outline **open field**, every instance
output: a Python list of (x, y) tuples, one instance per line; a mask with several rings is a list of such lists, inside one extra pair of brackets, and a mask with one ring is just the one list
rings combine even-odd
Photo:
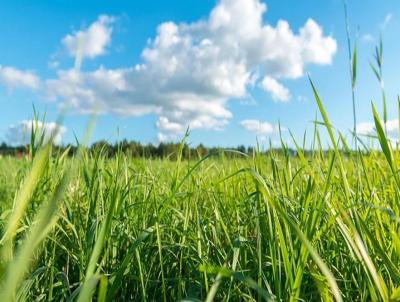
[(297, 156), (255, 153), (246, 158), (230, 159), (218, 154), (193, 161), (134, 159), (118, 154), (112, 159), (106, 159), (101, 152), (92, 155), (83, 150), (73, 160), (61, 154), (50, 157), (50, 145), (40, 148), (33, 160), (4, 157), (0, 159), (0, 202), (2, 300), (56, 301), (87, 300), (93, 295), (97, 301), (129, 300), (133, 301), (214, 300), (258, 300), (295, 301), (299, 300), (399, 301), (400, 297), (400, 212), (399, 193), (400, 186), (397, 170), (398, 151), (392, 150), (381, 132), (383, 152), (345, 154), (337, 149), (323, 153), (319, 147), (305, 157), (299, 148)]
[[(0, 120), (0, 302), (31, 301), (97, 302), (128, 301), (256, 301), (289, 302), (308, 301), (400, 302), (400, 98), (398, 86), (400, 5), (394, 1), (275, 1), (271, 0), (147, 1), (67, 1), (0, 1), (1, 32), (0, 91), (2, 114)], [(322, 101), (313, 80), (326, 100)]]

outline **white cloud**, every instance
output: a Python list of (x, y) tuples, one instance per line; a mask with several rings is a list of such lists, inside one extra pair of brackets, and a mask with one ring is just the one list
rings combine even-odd
[(112, 25), (115, 20), (114, 18), (106, 15), (100, 15), (97, 20), (93, 23), (87, 28), (73, 33), (74, 34), (69, 34), (62, 39), (62, 43), (70, 55), (74, 57), (90, 58), (92, 59), (98, 56), (103, 55), (106, 53), (107, 46), (109, 46), (111, 42)]
[(11, 90), (17, 88), (21, 88), (38, 89), (40, 85), (40, 80), (33, 72), (29, 71), (24, 71), (17, 69), (13, 67), (3, 66), (0, 65), (0, 84)]
[[(392, 147), (396, 146), (394, 145), (398, 143), (399, 143), (399, 123), (398, 119), (395, 119), (387, 121), (386, 126), (387, 135), (386, 136), (389, 143), (393, 144)], [(357, 131), (358, 135), (373, 136), (377, 136), (375, 125), (373, 122), (364, 122), (357, 124)]]
[(249, 120), (244, 120), (240, 122), (241, 126), (244, 128), (248, 131), (253, 133), (257, 135), (269, 135), (275, 133), (279, 131), (279, 128), (267, 122), (251, 119), (247, 119)]
[(386, 126), (387, 131), (392, 133), (398, 131), (399, 123), (397, 119), (395, 119), (387, 121)]
[(160, 117), (156, 124), (158, 129), (162, 130), (163, 131), (175, 133), (181, 133), (184, 131), (184, 127), (181, 124), (172, 122), (169, 121), (168, 118), (164, 117)]
[(375, 133), (375, 126), (373, 122), (364, 122), (357, 124), (357, 134), (366, 135), (371, 135)]
[[(376, 134), (376, 130), (375, 125), (373, 122), (363, 122), (358, 124), (357, 125), (357, 133), (363, 135), (372, 135)], [(386, 129), (388, 133), (389, 137), (397, 134), (399, 125), (397, 118), (386, 122)]]
[[(142, 60), (134, 67), (109, 70), (102, 67), (94, 71), (81, 73), (71, 70), (58, 71), (58, 78), (46, 81), (47, 93), (50, 98), (66, 101), (78, 111), (87, 112), (94, 109), (104, 112), (136, 116), (151, 113), (156, 114), (159, 118), (157, 125), (160, 132), (165, 136), (169, 133), (183, 132), (186, 127), (208, 129), (222, 129), (233, 115), (226, 107), (229, 100), (247, 97), (249, 87), (254, 86), (260, 78), (270, 77), (274, 79), (294, 79), (303, 76), (305, 65), (310, 64), (326, 65), (331, 63), (336, 50), (336, 42), (331, 36), (324, 36), (321, 27), (311, 18), (300, 28), (298, 33), (293, 33), (287, 21), (279, 20), (276, 27), (263, 23), (263, 15), (266, 11), (266, 5), (257, 0), (220, 0), (207, 18), (191, 23), (182, 23), (166, 22), (158, 25), (156, 37), (150, 40), (142, 52)], [(71, 55), (76, 52), (78, 36), (90, 31), (90, 29), (71, 35), (68, 43)], [(85, 55), (89, 57), (103, 53), (105, 45), (110, 41), (106, 39), (102, 39), (101, 47), (96, 51), (85, 50)], [(290, 92), (284, 89), (274, 97), (287, 98)]]
[(159, 143), (167, 142), (171, 142), (176, 141), (182, 138), (182, 137), (175, 133), (167, 133), (159, 132), (157, 135), (157, 139)]
[(289, 100), (291, 96), (289, 90), (273, 78), (269, 76), (265, 76), (260, 85), (262, 88), (264, 90), (271, 93), (272, 99), (275, 101), (280, 101), (285, 102)]
[(6, 137), (9, 143), (15, 145), (22, 145), (30, 143), (31, 137), (31, 133), (32, 129), (36, 130), (39, 136), (44, 134), (44, 141), (48, 142), (53, 135), (53, 142), (56, 144), (61, 144), (62, 138), (66, 131), (66, 128), (55, 123), (54, 122), (44, 123), (40, 121), (28, 120), (24, 120), (16, 124), (10, 125), (6, 133)]
[(329, 37), (323, 37), (322, 28), (312, 19), (308, 19), (306, 23), (300, 30), (300, 46), (298, 47), (302, 49), (302, 58), (305, 63), (313, 63), (323, 65), (327, 64), (331, 64), (333, 56), (336, 52), (337, 46), (336, 42), (333, 38)]

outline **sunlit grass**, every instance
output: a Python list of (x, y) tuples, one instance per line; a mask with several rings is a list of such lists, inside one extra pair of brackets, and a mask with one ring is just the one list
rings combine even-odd
[[(352, 85), (354, 150), (349, 146), (343, 134), (334, 129), (315, 85), (309, 80), (322, 121), (315, 120), (311, 146), (306, 146), (306, 133), (302, 142), (297, 142), (289, 130), (296, 153), (292, 154), (282, 137), (279, 155), (272, 146), (268, 152), (247, 154), (236, 151), (215, 152), (193, 161), (182, 160), (182, 154), (188, 133), (174, 156), (163, 159), (134, 159), (118, 149), (113, 159), (108, 157), (104, 148), (88, 149), (81, 145), (71, 159), (67, 155), (69, 150), (54, 151), (51, 140), (47, 143), (37, 127), (32, 127), (29, 150), (30, 158), (0, 157), (0, 301), (253, 301), (400, 301), (400, 209), (399, 146), (390, 141), (386, 134), (387, 111), (382, 76), (382, 41), (376, 49), (376, 65), (370, 65), (381, 84), (383, 115), (383, 123), (373, 103), (371, 109), (377, 133), (367, 139), (377, 141), (381, 149), (370, 149), (357, 134), (355, 100), (357, 57), (356, 47), (352, 53), (348, 39), (350, 71)], [(323, 149), (319, 130), (327, 130), (330, 148)], [(235, 153), (235, 157), (225, 157), (226, 152)]]
[(397, 161), (399, 154), (388, 141), (377, 111), (373, 108), (378, 140), (383, 152), (371, 150), (367, 152), (343, 152), (316, 89), (312, 85), (324, 124), (314, 128), (326, 127), (331, 141), (332, 150), (325, 152), (318, 146), (307, 156), (299, 146), (295, 157), (290, 154), (282, 142), (283, 155), (256, 152), (249, 156), (235, 159), (225, 158), (223, 153), (212, 154), (196, 162), (161, 160), (132, 159), (120, 152), (111, 160), (100, 151), (91, 154), (83, 148), (74, 160), (62, 154), (51, 155), (51, 145), (43, 145), (32, 159), (0, 158), (1, 204), (1, 301), (18, 300), (86, 301), (94, 297), (100, 301), (129, 300), (133, 301), (164, 300), (257, 300), (296, 301), (300, 300), (375, 301), (400, 300), (400, 246), (399, 225), (400, 221), (399, 184)]

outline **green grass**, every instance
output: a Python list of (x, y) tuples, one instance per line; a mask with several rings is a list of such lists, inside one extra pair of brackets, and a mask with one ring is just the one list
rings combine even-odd
[[(302, 143), (292, 141), (298, 152), (292, 156), (283, 140), (280, 152), (255, 153), (248, 155), (235, 151), (235, 157), (226, 157), (224, 153), (215, 153), (190, 161), (181, 160), (185, 138), (173, 161), (166, 159), (133, 159), (120, 151), (110, 160), (103, 148), (92, 152), (80, 146), (72, 159), (67, 156), (68, 151), (54, 151), (50, 143), (44, 144), (44, 134), (32, 129), (29, 151), (33, 158), (0, 157), (0, 301), (244, 301), (400, 301), (400, 208), (399, 143), (395, 147), (386, 136), (386, 100), (382, 86), (384, 114), (382, 123), (376, 108), (371, 105), (377, 135), (367, 138), (377, 142), (381, 148), (368, 150), (364, 141), (357, 135), (354, 91), (356, 78), (356, 50), (348, 56), (351, 62), (354, 127), (353, 138), (365, 149), (353, 151), (349, 148), (344, 135), (333, 128), (314, 83), (310, 82), (322, 120), (316, 118), (311, 146), (306, 153), (306, 134)], [(382, 84), (382, 44), (376, 50), (377, 66), (373, 70)], [(327, 130), (330, 148), (323, 152), (319, 130)]]
[[(377, 112), (373, 107), (378, 139), (383, 151), (355, 152), (344, 156), (316, 90), (313, 90), (331, 140), (332, 150), (324, 152), (318, 147), (307, 157), (299, 147), (297, 156), (258, 153), (239, 159), (228, 159), (222, 154), (214, 154), (195, 161), (178, 161), (133, 159), (119, 153), (114, 159), (108, 159), (100, 152), (91, 155), (83, 149), (73, 160), (63, 154), (51, 155), (51, 145), (39, 147), (33, 160), (4, 157), (0, 159), (1, 301), (87, 301), (93, 298), (97, 301), (127, 300), (132, 301), (216, 300), (237, 301), (296, 301), (300, 300), (349, 301), (400, 301), (400, 206), (399, 199), (400, 187), (397, 163), (400, 153), (388, 143)], [(318, 139), (318, 126), (314, 138)]]

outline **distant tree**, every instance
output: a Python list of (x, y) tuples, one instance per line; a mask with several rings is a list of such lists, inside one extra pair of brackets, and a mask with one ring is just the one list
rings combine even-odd
[[(242, 156), (233, 152), (228, 152), (228, 150), (235, 150), (252, 155), (254, 148), (241, 145), (231, 148), (206, 147), (202, 144), (192, 147), (185, 143), (182, 147), (181, 143), (165, 142), (159, 143), (158, 145), (148, 144), (143, 145), (139, 142), (133, 140), (131, 141), (125, 140), (111, 144), (105, 140), (100, 140), (92, 144), (88, 149), (91, 152), (102, 152), (103, 156), (110, 157), (116, 156), (117, 152), (121, 152), (127, 156), (137, 158), (159, 158), (163, 159), (176, 160), (181, 152), (182, 159), (187, 160), (202, 158), (208, 154), (213, 154), (225, 158), (237, 158)], [(29, 151), (29, 146), (13, 146), (7, 145), (4, 141), (0, 145), (0, 155), (25, 156)], [(53, 154), (59, 154), (68, 150), (68, 155), (73, 156), (76, 154), (77, 146), (70, 144), (62, 146), (53, 146)], [(285, 152), (293, 156), (296, 156), (296, 151), (289, 149)], [(277, 149), (272, 152), (279, 154), (283, 154), (281, 149)]]

